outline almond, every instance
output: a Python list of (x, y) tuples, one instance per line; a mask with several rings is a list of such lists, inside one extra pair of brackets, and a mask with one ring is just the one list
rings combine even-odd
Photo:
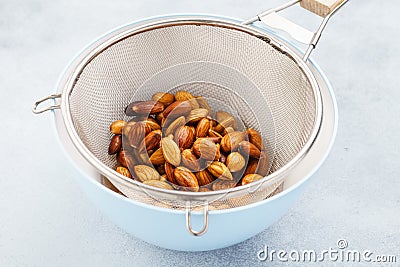
[(226, 159), (226, 165), (231, 172), (237, 172), (244, 168), (244, 167), (246, 163), (244, 157), (238, 152), (233, 152), (229, 154)]
[(167, 137), (166, 137), (161, 140), (161, 146), (165, 160), (169, 163), (175, 166), (179, 166), (179, 165), (181, 161), (181, 157), (180, 150), (177, 144), (171, 138)]
[(147, 134), (151, 131), (151, 129), (145, 122), (141, 121), (140, 122), (136, 122), (131, 128), (129, 132), (127, 138), (128, 136), (129, 145), (134, 148), (138, 148), (144, 139)]
[(213, 130), (210, 129), (208, 133), (208, 136), (211, 137), (217, 137), (221, 139), (222, 139), (223, 136), (217, 132)]
[(253, 129), (253, 128), (249, 128), (246, 130), (246, 134), (248, 135), (249, 142), (253, 144), (261, 151), (263, 149), (263, 145), (262, 138), (259, 132)]
[(184, 101), (196, 98), (192, 95), (192, 94), (186, 91), (181, 90), (175, 93), (175, 97), (177, 101)]
[(244, 132), (240, 132), (236, 131), (228, 134), (223, 137), (221, 141), (221, 147), (224, 152), (228, 152), (235, 151), (238, 147), (240, 142), (244, 141), (245, 139), (246, 134)]
[(202, 186), (209, 184), (214, 181), (214, 178), (209, 171), (205, 170), (201, 170), (195, 174), (199, 185)]
[(161, 165), (165, 163), (165, 159), (161, 148), (159, 148), (151, 155), (149, 159), (152, 164), (155, 165)]
[(193, 151), (197, 156), (206, 160), (212, 160), (216, 157), (217, 151), (217, 147), (215, 143), (210, 140), (206, 138), (198, 138), (193, 144)]
[(113, 136), (110, 142), (108, 150), (108, 154), (111, 155), (118, 153), (121, 149), (122, 145), (122, 139), (121, 135), (118, 134)]
[(136, 165), (135, 167), (134, 165), (134, 170), (136, 177), (139, 181), (143, 182), (147, 180), (159, 180), (160, 178), (160, 176), (158, 172), (153, 168), (146, 165)]
[(125, 127), (127, 123), (125, 121), (121, 120), (119, 120), (112, 122), (112, 124), (110, 126), (110, 132), (114, 134), (118, 134), (118, 135), (122, 134), (122, 131), (124, 127)]
[(199, 192), (210, 192), (211, 190), (209, 188), (205, 187), (200, 187), (198, 191)]
[(205, 137), (203, 138), (211, 141), (215, 143), (220, 143), (221, 141), (221, 137)]
[(170, 134), (174, 134), (178, 128), (179, 129), (182, 126), (184, 126), (186, 121), (184, 116), (181, 116), (174, 120), (167, 128), (164, 133), (165, 133), (165, 136), (169, 136)]
[(145, 121), (146, 125), (152, 130), (150, 131), (161, 130), (161, 126), (152, 118), (147, 118)]
[(199, 187), (199, 185), (196, 177), (189, 169), (180, 166), (180, 167), (175, 168), (174, 173), (175, 179), (178, 185), (185, 187), (192, 191), (198, 191)]
[(258, 174), (249, 174), (245, 176), (244, 176), (242, 180), (242, 183), (240, 184), (244, 185), (254, 182), (263, 178), (264, 178), (264, 177)]
[(125, 112), (127, 115), (132, 113), (133, 110), (133, 114), (139, 114), (146, 115), (159, 113), (163, 111), (165, 106), (161, 103), (151, 100), (149, 101), (136, 101), (127, 106)]
[(214, 129), (214, 130), (218, 132), (222, 132), (228, 127), (232, 127), (236, 122), (234, 118), (232, 117), (230, 117), (222, 121), (220, 121), (220, 123), (212, 129)]
[(164, 181), (158, 180), (147, 180), (142, 183), (159, 188), (170, 190), (173, 190), (173, 187), (171, 185)]
[(125, 111), (124, 111), (127, 116), (133, 116), (138, 115), (133, 111), (132, 107), (133, 109), (133, 105), (134, 106), (144, 101), (135, 101), (131, 103), (125, 108)]
[(226, 127), (223, 132), (223, 136), (224, 135), (231, 133), (235, 131), (233, 127)]
[(189, 114), (192, 108), (191, 107), (190, 103), (187, 101), (177, 101), (173, 103), (166, 108), (163, 113), (163, 116), (166, 120), (166, 118), (171, 119), (176, 118), (181, 116), (185, 116)]
[(130, 136), (129, 135), (129, 133), (131, 129), (133, 126), (134, 125), (136, 124), (136, 121), (129, 121), (124, 127), (122, 131), (123, 135), (126, 137)]
[(207, 118), (202, 118), (198, 123), (196, 129), (196, 137), (198, 138), (202, 137), (206, 137), (210, 128), (210, 120)]
[(162, 135), (161, 130), (155, 130), (146, 135), (145, 139), (144, 137), (144, 142), (142, 143), (144, 147), (142, 148), (145, 149), (147, 151), (149, 151), (159, 146), (161, 139)]
[(230, 113), (223, 111), (217, 111), (215, 114), (216, 120), (219, 122), (221, 122), (227, 119), (234, 118)]
[(165, 165), (163, 164), (155, 167), (157, 171), (158, 171), (160, 175), (164, 176), (164, 174), (166, 178)]
[(155, 101), (162, 103), (165, 107), (171, 104), (175, 101), (175, 96), (172, 94), (168, 93), (158, 92), (159, 93), (155, 93), (152, 97), (152, 100)]
[(176, 131), (174, 139), (181, 151), (182, 150), (183, 150), (191, 147), (195, 139), (195, 128), (191, 126), (182, 126)]
[(190, 111), (190, 114), (189, 114), (187, 119), (188, 123), (196, 123), (200, 121), (201, 119), (205, 118), (208, 114), (208, 110), (206, 109), (201, 108), (197, 108)]
[(166, 177), (168, 181), (174, 184), (178, 184), (177, 183), (175, 179), (174, 173), (175, 167), (167, 162), (165, 162), (164, 166)]
[(215, 180), (212, 184), (211, 188), (215, 191), (219, 190), (223, 190), (233, 188), (236, 186), (236, 181), (232, 180)]
[(253, 144), (247, 141), (243, 141), (239, 143), (238, 149), (241, 154), (245, 156), (249, 156), (253, 158), (259, 158), (261, 153), (259, 149)]
[(233, 177), (231, 173), (225, 164), (222, 163), (217, 161), (215, 161), (211, 163), (207, 168), (210, 173), (217, 178), (224, 180), (233, 180)]
[(259, 160), (255, 159), (250, 158), (246, 167), (245, 172), (244, 170), (243, 176), (246, 176), (248, 174), (253, 174), (257, 172), (258, 162), (258, 161)]
[(182, 164), (189, 169), (193, 171), (199, 171), (201, 166), (200, 167), (200, 163), (199, 159), (197, 159), (193, 152), (189, 149), (186, 149), (182, 151)]
[(120, 165), (129, 169), (133, 167), (136, 163), (136, 161), (132, 155), (125, 150), (121, 150), (118, 154), (117, 157), (117, 161)]
[(147, 165), (151, 166), (152, 165), (149, 159), (149, 156), (147, 152), (143, 150), (138, 149), (134, 149), (132, 150), (135, 160), (136, 158), (137, 163), (140, 164)]
[(226, 154), (225, 156), (222, 152), (220, 155), (219, 161), (225, 164), (226, 166)]
[(121, 174), (129, 178), (133, 178), (132, 177), (128, 169), (124, 167), (120, 166), (116, 168), (116, 171)]

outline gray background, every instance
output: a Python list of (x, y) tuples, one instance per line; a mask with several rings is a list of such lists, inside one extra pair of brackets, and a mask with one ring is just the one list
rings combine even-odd
[[(119, 25), (145, 17), (170, 13), (210, 13), (246, 19), (269, 7), (275, 6), (285, 1), (231, 1), (227, 0), (175, 1), (150, 0), (142, 1), (89, 1), (73, 0), (62, 2), (42, 0), (38, 1), (0, 1), (0, 101), (1, 113), (0, 160), (2, 168), (0, 183), (0, 266), (175, 266), (220, 265), (265, 266), (267, 262), (258, 262), (256, 254), (265, 244), (274, 249), (311, 249), (320, 250), (335, 246), (338, 238), (346, 238), (350, 249), (368, 249), (377, 254), (395, 254), (400, 262), (400, 163), (399, 127), (400, 104), (399, 73), (400, 69), (398, 11), (400, 4), (396, 1), (351, 1), (329, 24), (313, 57), (321, 66), (333, 84), (338, 101), (340, 121), (337, 139), (330, 155), (325, 163), (314, 176), (305, 194), (283, 219), (260, 234), (240, 244), (216, 251), (197, 253), (178, 252), (161, 249), (130, 236), (115, 226), (97, 210), (73, 180), (73, 169), (62, 153), (53, 130), (53, 116), (49, 113), (34, 117), (29, 110), (34, 100), (53, 92), (58, 76), (69, 61), (81, 48), (103, 33)], [(313, 24), (315, 20), (297, 11), (290, 11), (287, 16), (298, 15), (300, 22)]]

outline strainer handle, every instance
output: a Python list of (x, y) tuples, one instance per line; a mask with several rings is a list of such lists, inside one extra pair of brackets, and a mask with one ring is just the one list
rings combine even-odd
[(36, 101), (33, 106), (32, 108), (32, 112), (36, 114), (39, 114), (50, 110), (59, 109), (60, 107), (60, 105), (51, 105), (47, 107), (42, 108), (38, 108), (39, 105), (44, 102), (48, 100), (53, 100), (57, 98), (61, 98), (61, 94), (52, 94)]
[(206, 201), (203, 206), (203, 227), (202, 229), (198, 231), (194, 230), (191, 226), (191, 208), (190, 201), (187, 201), (186, 204), (186, 227), (189, 233), (195, 236), (200, 236), (204, 234), (207, 231), (208, 227), (208, 202)]
[[(308, 47), (303, 57), (303, 61), (307, 61), (312, 51), (316, 46), (325, 27), (331, 16), (349, 0), (293, 0), (277, 7), (267, 10), (242, 23), (247, 25), (257, 21), (261, 21), (271, 27), (274, 28), (280, 29), (288, 33), (291, 37), (299, 42), (306, 44)], [(277, 14), (277, 12), (281, 11), (290, 7), (300, 2), (300, 6), (310, 11), (319, 16), (324, 18), (316, 32), (312, 32), (297, 24)]]

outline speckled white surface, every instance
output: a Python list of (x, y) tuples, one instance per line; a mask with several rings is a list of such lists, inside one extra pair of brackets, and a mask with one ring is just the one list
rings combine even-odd
[[(400, 66), (398, 10), (400, 5), (397, 1), (352, 1), (332, 19), (312, 57), (319, 63), (333, 84), (337, 96), (340, 115), (338, 135), (333, 150), (325, 163), (313, 178), (306, 192), (294, 208), (280, 221), (260, 234), (238, 245), (210, 252), (188, 253), (164, 250), (127, 235), (104, 217), (79, 189), (73, 179), (73, 169), (62, 153), (53, 129), (53, 116), (49, 113), (34, 117), (29, 109), (35, 100), (52, 92), (58, 78), (64, 67), (79, 50), (98, 36), (119, 25), (141, 18), (170, 13), (210, 13), (247, 19), (263, 9), (285, 2), (281, 0), (267, 1), (255, 0), (243, 1), (213, 0), (191, 1), (176, 0), (172, 1), (153, 0), (141, 1), (50, 1), (0, 1), (0, 96), (1, 116), (0, 160), (2, 169), (0, 180), (0, 266), (266, 266), (272, 263), (258, 261), (256, 253), (266, 245), (273, 249), (313, 249), (318, 251), (335, 247), (337, 239), (346, 238), (350, 249), (368, 249), (377, 254), (397, 255), (397, 265), (400, 261), (400, 140), (399, 70)], [(300, 21), (311, 20), (299, 12)], [(342, 265), (327, 261), (323, 264)], [(289, 16), (299, 13), (290, 11)]]

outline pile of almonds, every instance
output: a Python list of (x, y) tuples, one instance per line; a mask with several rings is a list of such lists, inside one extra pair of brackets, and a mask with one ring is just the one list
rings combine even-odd
[(118, 164), (116, 171), (125, 176), (155, 187), (174, 190), (206, 191), (227, 189), (253, 182), (262, 178), (267, 175), (269, 162), (261, 136), (257, 131), (251, 128), (239, 131), (236, 119), (230, 114), (224, 111), (217, 111), (214, 115), (207, 101), (201, 96), (196, 97), (186, 91), (178, 91), (175, 95), (161, 92), (153, 95), (150, 101), (136, 101), (128, 105), (125, 110), (125, 114), (130, 117), (130, 121), (118, 120), (113, 122), (110, 126), (110, 130), (113, 135), (108, 150), (109, 155), (116, 154)]

